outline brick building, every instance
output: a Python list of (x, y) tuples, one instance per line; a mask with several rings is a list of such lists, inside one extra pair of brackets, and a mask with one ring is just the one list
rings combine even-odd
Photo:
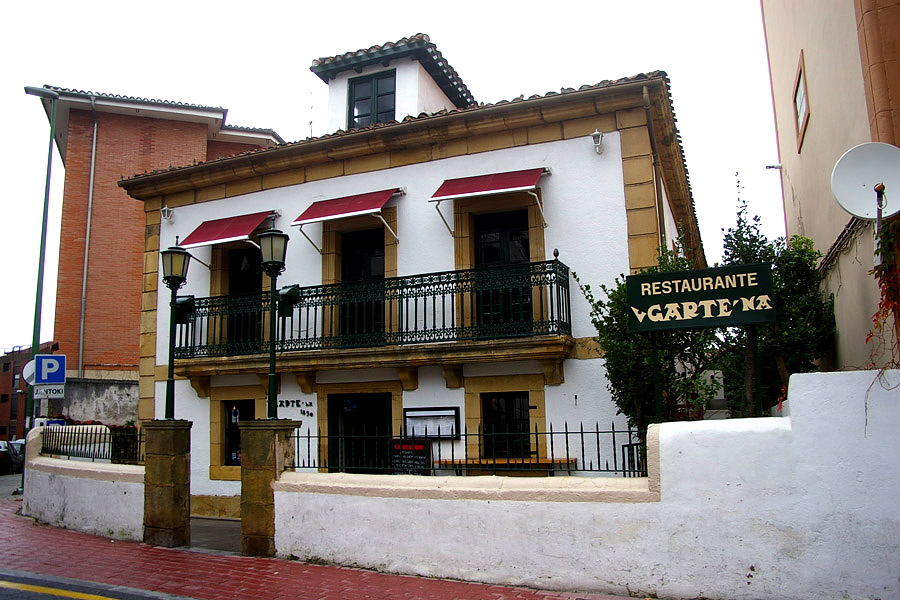
[[(144, 208), (116, 185), (125, 176), (224, 157), (284, 143), (274, 130), (225, 126), (227, 109), (80, 91), (47, 86), (58, 93), (56, 141), (65, 168), (54, 336), (62, 353), (67, 355), (68, 378), (137, 380), (144, 243)], [(44, 107), (49, 115), (51, 101), (44, 99)]]
[[(21, 375), (23, 366), (31, 359), (31, 346), (17, 346), (0, 357), (0, 440), (14, 440), (24, 437), (24, 418), (27, 387)], [(39, 353), (51, 353), (57, 349), (57, 345), (53, 342), (46, 342), (39, 347)]]

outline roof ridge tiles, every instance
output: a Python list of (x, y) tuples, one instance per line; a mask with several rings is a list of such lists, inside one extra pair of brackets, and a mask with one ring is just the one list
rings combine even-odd
[(409, 37), (404, 37), (395, 42), (389, 41), (379, 44), (373, 45), (367, 48), (361, 48), (354, 51), (350, 51), (331, 56), (321, 57), (313, 60), (313, 67), (328, 62), (332, 62), (339, 59), (347, 59), (369, 53), (376, 53), (383, 49), (407, 45), (411, 42), (416, 41), (423, 41), (430, 44), (430, 37), (422, 33), (418, 33)]
[[(272, 147), (249, 150), (232, 156), (203, 161), (190, 165), (177, 166), (134, 175), (123, 179), (138, 179), (167, 172), (172, 172), (233, 159), (246, 155), (273, 151), (351, 135), (363, 132), (421, 122), (450, 114), (481, 111), (493, 107), (507, 105), (519, 100), (502, 100), (492, 103), (482, 103), (462, 108), (445, 109), (432, 113), (422, 113), (418, 116), (407, 116), (400, 122), (395, 120), (388, 123), (371, 124), (363, 128), (351, 129), (339, 129), (334, 132), (291, 142), (286, 142)], [(545, 94), (534, 94), (521, 100), (523, 102), (567, 95), (571, 94), (657, 78), (661, 78), (664, 82), (671, 105), (670, 81), (664, 71), (656, 70), (612, 80), (604, 80), (596, 84), (586, 84), (576, 88), (562, 88), (561, 92), (550, 91)], [(675, 118), (673, 107), (672, 109), (673, 119)], [(687, 182), (690, 189), (689, 178)], [(684, 158), (682, 150), (682, 162)], [(685, 171), (687, 176), (686, 164)]]
[(210, 106), (192, 103), (135, 96), (97, 92), (67, 88), (45, 84), (45, 88), (64, 94), (82, 96), (93, 96), (99, 98), (104, 98), (118, 100), (123, 100), (151, 104), (175, 106), (221, 111), (228, 110), (220, 106)]

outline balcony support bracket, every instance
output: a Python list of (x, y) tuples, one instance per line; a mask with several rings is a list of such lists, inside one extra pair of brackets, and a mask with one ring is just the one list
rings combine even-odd
[(418, 366), (412, 366), (410, 367), (398, 367), (397, 371), (402, 387), (403, 391), (412, 391), (418, 389)]
[(442, 374), (445, 380), (446, 386), (449, 389), (457, 389), (462, 388), (464, 384), (463, 377), (463, 369), (462, 365), (456, 364), (450, 365), (441, 365)]
[(546, 359), (548, 360), (540, 360), (544, 376), (545, 385), (560, 385), (564, 383), (563, 359)]
[[(258, 379), (259, 377), (260, 384), (264, 390), (268, 390), (268, 373), (257, 373)], [(281, 376), (280, 372), (275, 374), (276, 380), (276, 391), (279, 395), (281, 392)]]
[(206, 376), (193, 376), (189, 378), (189, 380), (192, 387), (200, 398), (208, 398), (210, 394), (210, 377)]
[(310, 394), (315, 392), (316, 375), (316, 371), (295, 371), (294, 374), (298, 385), (303, 393)]

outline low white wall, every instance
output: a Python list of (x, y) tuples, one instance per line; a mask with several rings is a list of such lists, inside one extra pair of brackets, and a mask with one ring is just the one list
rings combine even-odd
[(25, 492), (23, 506), (23, 514), (55, 526), (118, 539), (141, 541), (143, 537), (144, 491), (144, 466), (96, 463), (39, 456), (43, 428), (36, 428), (29, 433), (26, 444)]
[[(437, 500), (434, 490), (443, 478), (384, 478), (381, 486), (348, 476), (286, 474), (275, 484), (276, 546), (279, 556), (309, 558), (394, 572), (559, 589), (652, 595), (662, 598), (900, 598), (900, 431), (900, 390), (900, 371), (888, 372), (888, 387), (878, 384), (874, 371), (799, 375), (789, 382), (791, 417), (669, 423), (659, 427), (659, 502), (599, 494), (591, 501), (546, 502), (490, 497), (491, 491), (502, 488), (503, 478), (469, 478), (477, 493), (449, 493)], [(527, 495), (527, 480), (509, 484)], [(551, 480), (533, 484), (546, 490)]]

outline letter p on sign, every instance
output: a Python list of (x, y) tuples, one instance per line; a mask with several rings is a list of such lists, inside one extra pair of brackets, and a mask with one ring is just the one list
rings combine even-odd
[(66, 382), (66, 376), (65, 355), (35, 355), (35, 385), (50, 384), (61, 384)]

